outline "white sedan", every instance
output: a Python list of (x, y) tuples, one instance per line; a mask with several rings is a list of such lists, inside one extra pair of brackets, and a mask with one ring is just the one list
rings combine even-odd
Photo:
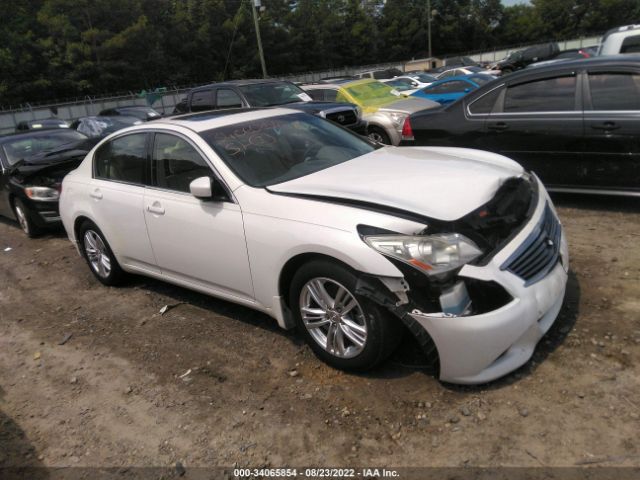
[(316, 355), (334, 367), (351, 370), (369, 369), (385, 359), (397, 345), (403, 331), (415, 335), (430, 360), (437, 363), (442, 381), (471, 384), (489, 381), (516, 369), (530, 358), (538, 341), (554, 322), (563, 301), (568, 267), (567, 245), (553, 205), (539, 179), (505, 157), (481, 151), (452, 148), (401, 148), (376, 145), (323, 119), (288, 109), (262, 109), (258, 110), (205, 112), (151, 122), (121, 130), (97, 144), (77, 170), (65, 177), (59, 206), (66, 231), (98, 280), (107, 285), (117, 284), (126, 272), (150, 276), (257, 309), (275, 318), (282, 328), (298, 328)]

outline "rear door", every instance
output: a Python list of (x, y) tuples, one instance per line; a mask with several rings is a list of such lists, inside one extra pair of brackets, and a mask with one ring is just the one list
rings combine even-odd
[(150, 137), (148, 132), (135, 132), (116, 137), (100, 146), (95, 153), (93, 178), (86, 194), (91, 201), (92, 215), (97, 225), (101, 229), (118, 260), (125, 265), (157, 273), (156, 263), (147, 232), (143, 210), (143, 201), (145, 186), (149, 180), (148, 144)]
[(583, 144), (583, 120), (581, 90), (576, 72), (568, 71), (550, 76), (540, 76), (514, 83), (508, 83), (491, 114), (486, 118), (484, 142), (489, 150), (502, 154), (519, 162), (528, 170), (533, 170), (548, 185), (575, 185), (580, 162)]
[(580, 170), (581, 184), (595, 188), (625, 188), (640, 189), (640, 69), (602, 67), (589, 69), (586, 77), (584, 94), (585, 102), (585, 148), (582, 166)]

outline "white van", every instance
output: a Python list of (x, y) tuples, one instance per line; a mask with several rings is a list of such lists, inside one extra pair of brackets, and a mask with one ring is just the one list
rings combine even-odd
[(612, 55), (630, 53), (640, 53), (640, 25), (628, 25), (615, 28), (605, 33), (598, 54), (601, 55)]

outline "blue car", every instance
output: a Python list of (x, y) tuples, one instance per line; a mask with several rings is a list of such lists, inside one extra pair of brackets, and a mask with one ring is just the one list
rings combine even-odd
[(450, 77), (433, 83), (426, 87), (410, 95), (435, 101), (443, 105), (451, 103), (464, 96), (468, 93), (493, 80), (497, 77), (486, 74), (470, 74), (468, 75)]

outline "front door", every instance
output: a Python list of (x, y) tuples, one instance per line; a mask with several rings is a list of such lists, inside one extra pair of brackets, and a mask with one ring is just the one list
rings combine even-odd
[(246, 299), (254, 298), (245, 238), (242, 214), (239, 205), (230, 201), (200, 200), (189, 193), (189, 185), (194, 179), (205, 176), (214, 177), (214, 172), (196, 147), (186, 137), (165, 133), (156, 133), (153, 143), (152, 158), (152, 186), (146, 190), (144, 202), (146, 224), (157, 261), (163, 275), (171, 279), (188, 282), (218, 293)]

